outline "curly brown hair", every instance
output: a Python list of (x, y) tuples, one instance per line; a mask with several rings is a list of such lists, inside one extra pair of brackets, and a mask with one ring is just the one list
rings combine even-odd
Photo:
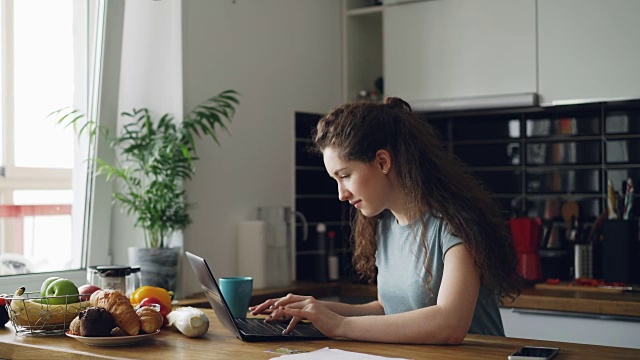
[[(411, 110), (410, 105), (398, 98), (388, 97), (382, 102), (351, 102), (333, 109), (319, 121), (313, 135), (315, 149), (320, 152), (329, 147), (336, 149), (342, 160), (369, 163), (374, 161), (376, 152), (381, 149), (388, 150), (395, 162), (394, 168), (407, 205), (409, 219), (421, 221), (420, 241), (427, 253), (427, 226), (424, 216), (427, 212), (442, 219), (447, 225), (447, 230), (462, 240), (474, 259), (481, 272), (481, 282), (502, 297), (514, 298), (514, 294), (519, 294), (523, 279), (517, 274), (517, 258), (507, 223), (501, 213), (500, 206), (476, 177), (471, 174), (467, 167), (445, 148), (432, 126)], [(377, 224), (381, 215), (366, 217), (357, 211), (352, 220), (352, 241), (354, 248), (353, 264), (356, 272), (365, 278), (373, 280), (377, 271), (375, 261)]]

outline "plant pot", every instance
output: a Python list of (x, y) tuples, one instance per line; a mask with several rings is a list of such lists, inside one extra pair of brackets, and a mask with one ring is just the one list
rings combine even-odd
[(141, 272), (141, 285), (155, 286), (163, 288), (170, 291), (176, 291), (180, 259), (182, 251), (181, 248), (150, 248), (128, 247), (128, 256), (130, 265), (139, 265)]

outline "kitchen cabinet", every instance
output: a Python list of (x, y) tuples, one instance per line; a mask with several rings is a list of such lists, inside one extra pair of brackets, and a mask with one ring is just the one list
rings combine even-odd
[(362, 90), (370, 92), (375, 90), (374, 82), (383, 75), (383, 58), (382, 27), (383, 5), (374, 5), (374, 1), (356, 0), (343, 0), (343, 7), (344, 49), (343, 70), (345, 77), (343, 88), (345, 101), (356, 99)]
[(640, 55), (640, 42), (637, 37), (640, 32), (640, 23), (637, 18), (640, 13), (640, 0), (538, 0), (538, 32), (539, 90), (542, 105), (550, 105), (607, 99), (628, 99), (640, 97), (640, 71), (638, 71), (638, 59)]
[(404, 98), (409, 101), (487, 96), (536, 92), (536, 30), (535, 1), (531, 0), (438, 0), (385, 7), (383, 17), (384, 68), (385, 94)]
[(562, 312), (519, 309), (501, 308), (500, 311), (507, 338), (510, 337), (589, 344), (633, 348), (640, 348), (640, 343), (637, 336), (640, 332), (640, 318), (601, 316)]

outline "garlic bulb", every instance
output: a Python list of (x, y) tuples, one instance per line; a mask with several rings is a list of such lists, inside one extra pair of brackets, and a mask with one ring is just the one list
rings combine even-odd
[(175, 328), (183, 334), (189, 337), (198, 337), (203, 335), (208, 331), (209, 325), (209, 319), (201, 310), (191, 307), (181, 307), (183, 308), (178, 308), (170, 312), (167, 316), (168, 324)]

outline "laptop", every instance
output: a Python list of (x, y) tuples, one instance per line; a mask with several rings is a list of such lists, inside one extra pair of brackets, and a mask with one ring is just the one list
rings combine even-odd
[(189, 252), (185, 253), (197, 277), (206, 296), (218, 319), (223, 325), (226, 328), (238, 338), (244, 341), (251, 342), (278, 341), (305, 340), (321, 340), (329, 339), (310, 323), (302, 322), (298, 323), (290, 334), (285, 335), (281, 333), (286, 329), (288, 322), (282, 321), (275, 321), (268, 323), (261, 318), (234, 318), (218, 286), (217, 281), (205, 259)]

